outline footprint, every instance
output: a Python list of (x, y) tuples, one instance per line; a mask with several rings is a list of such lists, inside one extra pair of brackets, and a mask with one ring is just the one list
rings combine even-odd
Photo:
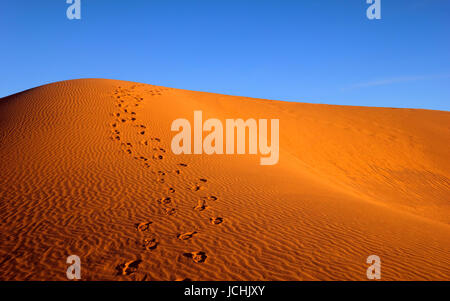
[(167, 204), (171, 203), (171, 198), (169, 197), (164, 197), (166, 198), (162, 198), (157, 201), (159, 205), (160, 204)]
[(144, 239), (143, 244), (144, 249), (150, 251), (156, 249), (159, 243), (155, 240), (157, 239)]
[(178, 165), (183, 167), (187, 167), (187, 164), (181, 163), (178, 164)]
[(183, 234), (179, 234), (178, 233), (177, 238), (181, 240), (186, 240), (191, 238), (196, 234), (198, 233), (195, 231), (192, 232), (188, 232)]
[(140, 134), (143, 135), (145, 134), (145, 131), (141, 131)]
[(153, 158), (155, 160), (162, 160), (163, 158), (163, 156), (161, 155), (153, 155), (152, 159)]
[(145, 222), (139, 223), (135, 225), (138, 231), (148, 231), (150, 226), (153, 222), (149, 221), (150, 222)]
[(223, 218), (219, 217), (212, 217), (214, 218), (210, 218), (210, 223), (215, 225), (220, 224), (223, 222)]
[(118, 271), (117, 275), (129, 275), (137, 271), (139, 264), (143, 261), (139, 259), (137, 260), (131, 261), (121, 264), (116, 267), (117, 272)]
[(194, 191), (198, 191), (202, 189), (203, 189), (205, 188), (197, 184), (193, 184), (195, 185), (191, 187), (191, 190)]
[(165, 210), (165, 214), (168, 215), (173, 215), (178, 211), (174, 208), (166, 208)]
[(200, 263), (205, 262), (207, 257), (205, 252), (199, 251), (197, 252), (184, 253), (183, 256), (190, 258), (196, 263)]
[(209, 196), (208, 196), (203, 199), (205, 199), (211, 201), (216, 201), (218, 198), (215, 196), (211, 196), (213, 195)]
[(204, 200), (199, 200), (197, 206), (193, 208), (195, 209), (193, 210), (201, 211), (205, 210), (207, 208), (206, 204)]
[(174, 193), (175, 191), (175, 189), (173, 188), (169, 188), (169, 193)]
[(198, 179), (202, 182), (207, 182), (207, 179), (202, 178)]

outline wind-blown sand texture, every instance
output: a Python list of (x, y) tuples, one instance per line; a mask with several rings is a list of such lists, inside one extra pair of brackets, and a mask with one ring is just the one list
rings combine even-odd
[[(31, 89), (0, 100), (0, 280), (66, 280), (67, 256), (74, 254), (81, 257), (81, 277), (85, 280), (366, 280), (366, 258), (373, 254), (380, 256), (382, 280), (450, 280), (450, 112), (425, 110), (359, 107), (284, 102), (189, 91), (116, 80), (85, 79), (59, 82)], [(259, 165), (260, 155), (174, 155), (169, 146), (175, 133), (170, 131), (171, 122), (179, 117), (193, 121), (193, 110), (203, 110), (203, 119), (250, 118), (278, 118), (280, 122), (280, 159), (278, 165), (264, 166)]]

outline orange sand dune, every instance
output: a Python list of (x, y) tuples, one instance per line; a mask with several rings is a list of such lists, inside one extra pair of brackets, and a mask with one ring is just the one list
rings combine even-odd
[[(450, 113), (438, 111), (340, 106), (283, 102), (188, 91), (115, 80), (86, 79), (60, 82), (28, 90), (0, 100), (0, 144), (1, 166), (0, 189), (0, 280), (66, 280), (67, 256), (74, 254), (81, 258), (82, 280), (350, 280), (366, 280), (367, 256), (374, 254), (381, 257), (381, 280), (450, 280)], [(280, 122), (280, 163), (270, 166), (259, 165), (259, 155), (174, 155), (169, 146), (175, 133), (170, 131), (172, 120), (179, 118), (193, 120), (193, 110), (203, 110), (203, 119), (250, 118), (278, 118)]]

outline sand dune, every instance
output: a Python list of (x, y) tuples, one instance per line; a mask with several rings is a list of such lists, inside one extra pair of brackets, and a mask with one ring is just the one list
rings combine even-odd
[[(60, 82), (31, 89), (0, 100), (0, 144), (1, 166), (0, 189), (0, 280), (66, 280), (66, 257), (74, 253), (81, 258), (82, 280), (366, 280), (367, 256), (374, 254), (382, 259), (382, 280), (450, 280), (450, 113), (438, 111), (340, 106), (282, 102), (189, 91), (115, 80), (86, 79)], [(280, 162), (272, 166), (261, 166), (257, 155), (174, 155), (169, 147), (174, 133), (170, 131), (171, 122), (178, 118), (193, 119), (193, 110), (202, 110), (205, 118), (278, 118), (280, 122)]]

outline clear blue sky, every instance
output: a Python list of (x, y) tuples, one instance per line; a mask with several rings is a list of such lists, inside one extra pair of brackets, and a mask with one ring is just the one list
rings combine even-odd
[(367, 0), (147, 0), (143, 1), (93, 0), (82, 0), (82, 20), (67, 20), (66, 15), (66, 0), (1, 0), (0, 5), (0, 98), (32, 87), (60, 80), (91, 77), (119, 79), (193, 90), (280, 100), (353, 105), (422, 108), (450, 110), (450, 0), (382, 0), (382, 19), (370, 21), (366, 16)]

